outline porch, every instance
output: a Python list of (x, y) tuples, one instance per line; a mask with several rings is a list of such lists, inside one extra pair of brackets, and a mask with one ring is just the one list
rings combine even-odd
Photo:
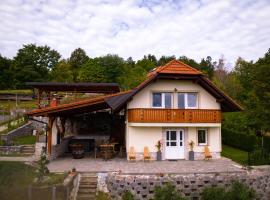
[(51, 172), (65, 172), (70, 170), (75, 167), (77, 171), (82, 172), (117, 172), (121, 171), (121, 173), (126, 174), (162, 174), (160, 173), (169, 174), (187, 174), (194, 173), (198, 174), (203, 173), (224, 173), (243, 172), (245, 171), (236, 163), (226, 158), (219, 159), (206, 161), (202, 160), (194, 161), (181, 160), (173, 161), (154, 161), (142, 162), (144, 161), (129, 162), (124, 158), (116, 158), (106, 161), (102, 159), (94, 159), (90, 157), (86, 157), (79, 160), (73, 159), (70, 157), (62, 157), (54, 160), (49, 163), (48, 167)]

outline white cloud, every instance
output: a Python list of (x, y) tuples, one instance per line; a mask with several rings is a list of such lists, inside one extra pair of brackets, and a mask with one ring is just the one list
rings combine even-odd
[(157, 56), (166, 55), (186, 56), (198, 60), (209, 55), (216, 60), (224, 53), (226, 60), (233, 63), (239, 55), (248, 60), (255, 60), (262, 56), (270, 47), (270, 0), (251, 1), (215, 0), (187, 1), (189, 0), (147, 1), (140, 0), (90, 1), (85, 0), (77, 1), (40, 1), (32, 0), (18, 1), (1, 0), (0, 5), (0, 53), (5, 56), (12, 57), (16, 55), (17, 51), (23, 44), (34, 43), (41, 45), (48, 45), (52, 48), (58, 50), (64, 58), (69, 57), (71, 52), (78, 47), (84, 48), (90, 57), (99, 56), (109, 53), (118, 54), (125, 58), (131, 56), (135, 59), (140, 59), (143, 55), (151, 53)]

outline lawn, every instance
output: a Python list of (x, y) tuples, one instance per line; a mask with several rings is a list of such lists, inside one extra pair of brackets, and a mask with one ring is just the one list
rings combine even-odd
[(17, 138), (13, 140), (14, 144), (19, 145), (31, 144), (35, 144), (36, 140), (36, 136), (28, 135), (30, 136), (22, 136)]
[[(9, 162), (1, 161), (0, 164), (0, 199), (27, 199), (27, 188), (31, 185), (35, 186), (39, 185), (35, 182), (36, 174), (36, 169), (33, 167), (25, 164), (21, 162)], [(50, 185), (60, 183), (62, 183), (66, 175), (67, 174), (58, 174), (50, 173), (48, 176), (48, 180), (40, 185), (38, 186)]]
[(0, 110), (3, 110), (7, 112), (12, 109), (13, 109), (17, 107), (17, 108), (26, 109), (28, 110), (29, 109), (37, 108), (37, 105), (36, 100), (26, 101), (19, 101), (18, 100), (17, 105), (16, 107), (16, 103), (15, 101), (5, 100), (1, 100), (0, 103)]
[(232, 147), (226, 145), (222, 145), (222, 151), (221, 155), (230, 159), (240, 164), (245, 165), (247, 164), (248, 156), (248, 152)]
[(29, 89), (24, 89), (26, 90), (0, 90), (0, 94), (17, 94), (32, 95), (33, 93), (33, 91)]

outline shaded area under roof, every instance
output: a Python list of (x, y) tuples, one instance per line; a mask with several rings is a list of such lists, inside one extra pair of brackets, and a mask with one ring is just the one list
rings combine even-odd
[(68, 91), (77, 92), (96, 93), (116, 93), (120, 91), (119, 86), (117, 83), (90, 83), (88, 82), (74, 83), (54, 82), (27, 82), (24, 84), (28, 87), (36, 88), (43, 91), (54, 91), (52, 92), (61, 91)]

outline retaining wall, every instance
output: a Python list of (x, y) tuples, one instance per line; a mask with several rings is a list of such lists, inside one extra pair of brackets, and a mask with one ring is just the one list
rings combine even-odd
[(113, 199), (121, 199), (122, 194), (127, 190), (134, 194), (135, 199), (153, 199), (155, 187), (164, 185), (168, 183), (172, 183), (175, 187), (177, 191), (186, 197), (190, 197), (192, 199), (200, 199), (201, 193), (205, 187), (220, 186), (227, 186), (231, 185), (232, 181), (237, 180), (247, 185), (252, 188), (256, 191), (258, 195), (258, 199), (266, 200), (270, 200), (270, 173), (248, 173), (244, 172), (242, 173), (232, 173), (198, 174), (176, 174), (164, 175), (160, 174), (156, 175), (124, 175), (113, 173), (108, 175), (106, 182), (110, 194)]
[(28, 123), (14, 130), (13, 130), (6, 134), (1, 135), (1, 140), (3, 140), (7, 143), (9, 144), (13, 139), (17, 137), (22, 136), (32, 135), (33, 130), (32, 123), (33, 122), (28, 122)]

